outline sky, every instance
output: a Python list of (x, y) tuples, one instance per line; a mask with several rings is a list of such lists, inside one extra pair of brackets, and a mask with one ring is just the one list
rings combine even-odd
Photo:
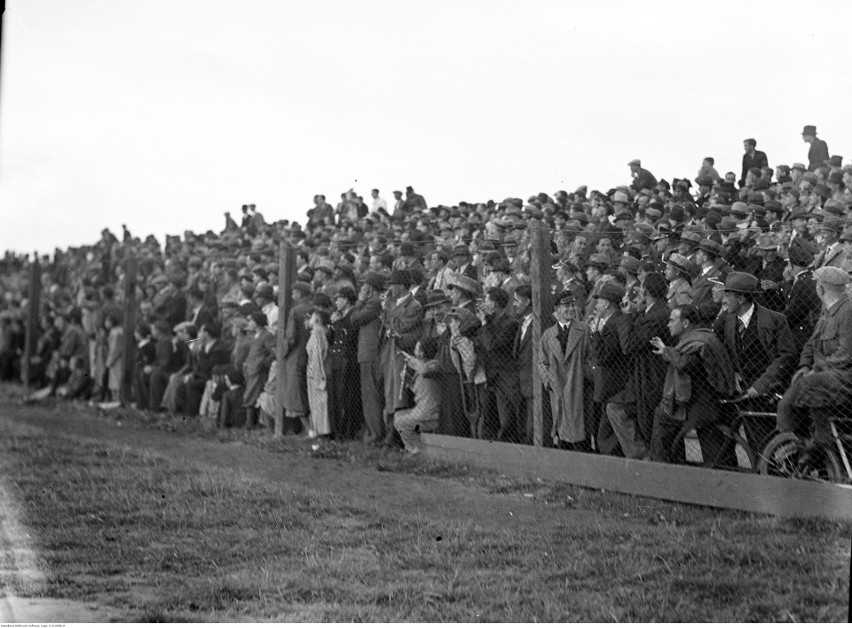
[(636, 157), (659, 178), (695, 177), (704, 156), (713, 156), (721, 173), (740, 170), (744, 139), (753, 136), (772, 164), (806, 162), (808, 146), (801, 139), (802, 126), (813, 123), (833, 153), (852, 161), (852, 69), (843, 50), (852, 11), (849, 0), (690, 3), (661, 1), (475, 0), (244, 0), (236, 3), (219, 0), (8, 0), (4, 17), (0, 79), (0, 251), (43, 252), (95, 242), (104, 226), (120, 235), (122, 223), (139, 237), (223, 229), (225, 210), (239, 219), (242, 204), (254, 203), (268, 221), (286, 218), (302, 222), (316, 192), (333, 203), (350, 187), (367, 198), (374, 186), (390, 201), (393, 190), (413, 186), (432, 205), (520, 197), (586, 185), (603, 190), (631, 182), (627, 162)]

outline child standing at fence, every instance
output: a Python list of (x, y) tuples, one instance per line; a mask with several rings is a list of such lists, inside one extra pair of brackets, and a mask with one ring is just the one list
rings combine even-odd
[(414, 371), (414, 378), (410, 385), (414, 398), (414, 407), (395, 411), (393, 422), (403, 441), (406, 452), (417, 455), (420, 451), (420, 433), (435, 430), (439, 422), (441, 397), (440, 384), (440, 364), (435, 358), (439, 348), (439, 342), (433, 338), (424, 338), (416, 344), (413, 355), (403, 353), (407, 368)]
[(308, 358), (307, 367), (307, 389), (310, 415), (308, 437), (313, 438), (330, 435), (331, 431), (328, 410), (327, 385), (328, 361), (328, 329), (331, 322), (330, 311), (318, 308), (313, 310), (306, 323), (306, 327), (310, 333), (306, 348)]

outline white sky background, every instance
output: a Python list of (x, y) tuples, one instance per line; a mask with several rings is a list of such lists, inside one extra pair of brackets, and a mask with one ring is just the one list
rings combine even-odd
[(0, 250), (32, 251), (94, 243), (104, 225), (120, 236), (122, 222), (139, 236), (223, 229), (226, 209), (239, 221), (241, 204), (254, 202), (267, 219), (303, 220), (315, 193), (324, 193), (333, 205), (350, 186), (367, 198), (374, 186), (390, 201), (392, 190), (411, 185), (433, 205), (571, 190), (582, 184), (603, 190), (630, 182), (628, 160), (638, 157), (658, 178), (695, 177), (703, 156), (714, 155), (718, 170), (740, 172), (743, 138), (755, 137), (772, 164), (806, 161), (807, 147), (800, 138), (803, 124), (816, 124), (831, 153), (852, 159), (852, 66), (845, 51), (852, 8), (848, 0), (780, 2), (545, 1), (449, 0), (246, 1), (196, 0), (8, 0), (4, 21), (0, 118)]

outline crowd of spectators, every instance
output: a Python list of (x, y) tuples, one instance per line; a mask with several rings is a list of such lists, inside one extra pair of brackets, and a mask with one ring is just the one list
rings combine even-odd
[[(810, 146), (807, 163), (771, 166), (754, 139), (745, 139), (742, 170), (720, 176), (711, 157), (703, 160), (695, 178), (658, 179), (637, 159), (629, 162), (630, 180), (605, 192), (586, 188), (494, 201), (431, 206), (410, 186), (386, 202), (375, 188), (368, 202), (349, 189), (334, 206), (317, 194), (304, 222), (267, 221), (254, 205), (243, 205), (240, 224), (226, 212), (224, 231), (140, 240), (124, 228), (121, 239), (105, 229), (97, 243), (42, 257), (40, 322), (28, 367), (33, 402), (52, 396), (207, 418), (220, 429), (266, 430), (272, 437), (298, 433), (310, 438), (355, 439), (417, 453), (421, 431), (532, 444), (535, 370), (544, 388), (542, 417), (546, 446), (670, 462), (683, 462), (682, 427), (695, 428), (705, 462), (735, 464), (733, 447), (713, 426), (735, 420), (719, 399), (744, 394), (758, 407), (769, 407), (771, 393), (781, 394), (777, 426), (747, 427), (748, 442), (758, 451), (775, 429), (805, 432), (814, 427), (815, 443), (826, 440), (826, 417), (843, 411), (852, 390), (852, 305), (847, 294), (852, 266), (852, 169), (806, 126), (801, 136)], [(1, 262), (0, 378), (20, 379), (31, 257), (8, 253)], [(533, 353), (530, 225), (548, 230), (552, 317), (541, 320), (541, 351)], [(285, 321), (278, 315), (278, 245), (284, 240), (297, 248), (292, 305)], [(127, 260), (137, 260), (136, 326), (124, 328)], [(135, 363), (129, 397), (121, 393), (126, 333), (136, 339)], [(275, 363), (277, 327), (284, 326), (283, 380)]]

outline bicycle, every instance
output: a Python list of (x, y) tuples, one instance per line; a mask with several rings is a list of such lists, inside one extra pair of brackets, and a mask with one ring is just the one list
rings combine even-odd
[[(818, 455), (813, 456), (814, 448), (809, 448), (805, 439), (792, 432), (786, 432), (778, 434), (768, 442), (761, 454), (758, 464), (758, 472), (764, 475), (768, 475), (834, 483), (852, 483), (852, 465), (850, 465), (850, 452), (852, 452), (852, 417), (828, 417), (832, 438), (832, 445), (818, 448)], [(803, 456), (806, 452), (810, 454), (807, 459)]]

